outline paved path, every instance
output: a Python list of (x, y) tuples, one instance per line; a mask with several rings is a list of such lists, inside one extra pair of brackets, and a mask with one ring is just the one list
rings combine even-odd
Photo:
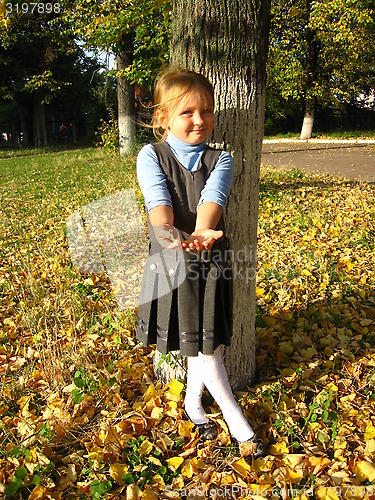
[(362, 180), (362, 181), (375, 182), (375, 141), (325, 141), (315, 140), (306, 142), (297, 140), (293, 141), (288, 140), (274, 141), (264, 140), (263, 145), (261, 162), (266, 165), (279, 166), (287, 166), (297, 168), (311, 173), (318, 172)]

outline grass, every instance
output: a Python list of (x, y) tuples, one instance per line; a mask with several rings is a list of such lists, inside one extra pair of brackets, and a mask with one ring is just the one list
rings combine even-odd
[[(202, 484), (204, 474), (214, 484), (235, 479), (281, 489), (284, 480), (298, 488), (337, 485), (332, 478), (339, 469), (347, 484), (371, 486), (372, 477), (362, 463), (374, 461), (374, 437), (372, 407), (375, 396), (374, 370), (375, 310), (373, 291), (375, 284), (373, 185), (292, 170), (263, 167), (260, 182), (259, 239), (257, 287), (257, 384), (239, 398), (242, 408), (256, 430), (270, 445), (270, 458), (246, 472), (225, 437), (221, 446), (197, 447), (194, 435), (182, 417), (182, 385), (170, 388), (152, 383), (151, 352), (138, 347), (134, 340), (135, 310), (119, 311), (107, 276), (80, 274), (72, 267), (67, 247), (66, 224), (68, 217), (90, 202), (125, 189), (134, 189), (141, 208), (143, 202), (135, 180), (135, 154), (125, 159), (92, 148), (2, 159), (0, 163), (0, 296), (0, 450), (0, 494), (12, 499), (51, 493), (64, 498), (120, 498), (140, 488), (146, 499), (158, 498), (166, 484)], [(177, 458), (184, 450), (185, 456), (177, 471), (170, 467), (168, 460)], [(289, 464), (293, 454), (307, 456), (294, 470)]]
[[(78, 327), (96, 330), (98, 317), (92, 310), (96, 302), (100, 302), (102, 314), (113, 312), (114, 300), (106, 277), (97, 287), (93, 282), (88, 282), (72, 268), (67, 250), (66, 231), (65, 225), (68, 217), (82, 206), (98, 198), (109, 195), (126, 187), (132, 187), (136, 190), (134, 170), (134, 158), (125, 161), (117, 156), (109, 157), (99, 150), (85, 149), (3, 160), (0, 164), (1, 193), (0, 198), (2, 207), (0, 253), (2, 260), (0, 286), (4, 299), (2, 311), (2, 322), (6, 321), (10, 316), (25, 337), (32, 340), (32, 345), (44, 359), (44, 366), (50, 374), (49, 379), (53, 384), (61, 382), (60, 370), (51, 361), (56, 353), (58, 366), (60, 359), (66, 360), (67, 356), (61, 344), (61, 337)], [(98, 300), (99, 294), (104, 294), (103, 301)], [(92, 308), (86, 306), (92, 302)], [(117, 321), (122, 324), (122, 319)]]
[[(340, 139), (344, 140), (353, 139), (375, 139), (375, 130), (370, 130), (358, 131), (354, 130), (352, 131), (324, 132), (313, 132), (312, 139)], [(266, 135), (264, 139), (300, 139), (300, 133), (285, 133), (287, 134)]]

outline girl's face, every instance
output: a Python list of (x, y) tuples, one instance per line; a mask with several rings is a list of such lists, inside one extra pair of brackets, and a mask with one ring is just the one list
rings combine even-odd
[(161, 119), (161, 126), (169, 131), (176, 138), (189, 144), (198, 144), (208, 139), (212, 132), (214, 125), (214, 109), (212, 96), (208, 94), (205, 90), (198, 90), (194, 89), (187, 93), (177, 105), (174, 110)]

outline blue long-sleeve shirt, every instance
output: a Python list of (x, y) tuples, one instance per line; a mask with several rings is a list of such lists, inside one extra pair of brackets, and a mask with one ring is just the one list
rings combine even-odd
[[(142, 148), (137, 157), (137, 176), (139, 184), (145, 200), (146, 207), (149, 212), (156, 206), (169, 206), (173, 208), (164, 173), (159, 163), (156, 153), (150, 143)], [(224, 151), (220, 155), (218, 161), (206, 182), (205, 186), (201, 193), (199, 204), (206, 202), (215, 202), (224, 209), (230, 189), (233, 177), (233, 160), (230, 154)], [(166, 140), (178, 160), (184, 167), (190, 171), (194, 171), (198, 168), (200, 159), (206, 147), (206, 143), (194, 144), (189, 144), (184, 142), (169, 134)]]

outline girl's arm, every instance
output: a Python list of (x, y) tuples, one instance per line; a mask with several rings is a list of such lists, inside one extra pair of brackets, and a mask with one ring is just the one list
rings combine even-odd
[(191, 235), (190, 242), (183, 248), (201, 251), (205, 249), (210, 249), (215, 241), (223, 236), (223, 231), (214, 231), (222, 214), (223, 208), (226, 203), (233, 177), (233, 160), (230, 154), (223, 151), (220, 156), (216, 165), (211, 173), (201, 194), (200, 202), (198, 206), (195, 232)]
[(205, 202), (198, 206), (195, 231), (207, 229), (215, 229), (219, 221), (222, 214), (222, 209), (220, 205), (214, 202)]
[(174, 216), (173, 210), (170, 206), (161, 205), (159, 206), (155, 206), (149, 213), (149, 219), (152, 226), (154, 234), (160, 246), (167, 249), (176, 249), (181, 248), (181, 242), (177, 230), (173, 228)]
[(149, 213), (149, 218), (151, 225), (155, 227), (166, 226), (173, 227), (174, 218), (173, 209), (169, 206), (155, 206)]
[(142, 148), (137, 157), (137, 176), (139, 185), (143, 194), (146, 206), (149, 212), (158, 207), (167, 206), (172, 208), (172, 204), (170, 194), (168, 190), (165, 175), (160, 165), (155, 150), (150, 143)]

